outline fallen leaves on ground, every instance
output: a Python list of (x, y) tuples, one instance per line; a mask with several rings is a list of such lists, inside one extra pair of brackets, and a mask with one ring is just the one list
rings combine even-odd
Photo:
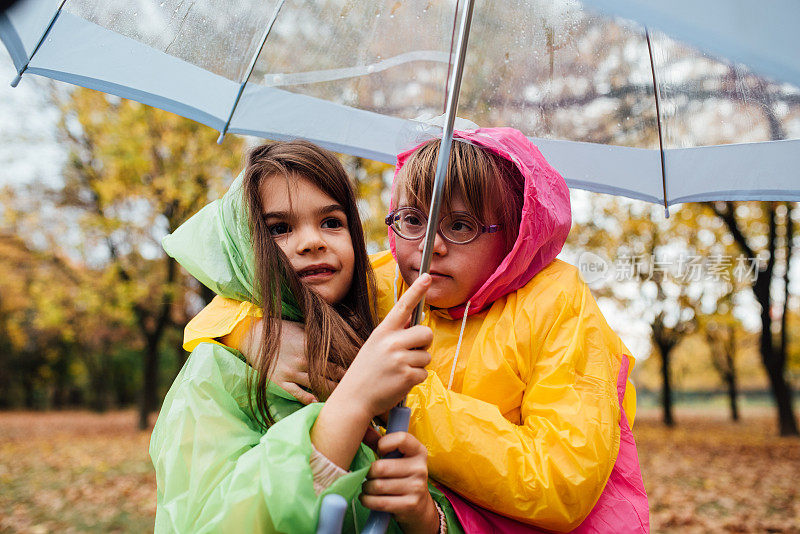
[[(747, 410), (738, 425), (726, 421), (724, 413), (705, 410), (677, 410), (678, 427), (669, 430), (660, 424), (658, 411), (640, 410), (634, 429), (651, 509), (651, 524), (653, 533), (800, 533), (800, 438), (777, 438), (772, 410)], [(150, 432), (137, 431), (134, 411), (97, 414), (82, 412), (0, 412), (0, 531), (34, 533), (55, 532), (152, 532), (155, 512), (155, 478), (147, 451)]]
[(800, 438), (778, 438), (774, 411), (767, 409), (748, 410), (739, 424), (728, 421), (725, 413), (686, 409), (677, 411), (678, 426), (670, 430), (660, 423), (660, 412), (644, 411), (638, 415), (634, 428), (645, 485), (649, 497), (652, 531), (676, 533), (800, 533)]
[(54, 532), (152, 532), (155, 514), (155, 477), (148, 453), (150, 431), (136, 431), (137, 416), (131, 411), (102, 414), (83, 412), (20, 412), (0, 413), (0, 531), (37, 533)]

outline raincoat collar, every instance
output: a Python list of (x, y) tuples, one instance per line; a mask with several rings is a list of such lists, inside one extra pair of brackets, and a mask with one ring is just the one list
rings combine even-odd
[[(520, 131), (510, 128), (481, 128), (473, 130), (455, 131), (454, 137), (489, 150), (493, 153), (512, 162), (524, 177), (524, 200), (518, 237), (511, 250), (487, 281), (468, 299), (471, 304), (467, 314), (472, 315), (486, 309), (492, 302), (524, 286), (541, 270), (556, 258), (565, 242), (571, 226), (571, 211), (569, 193), (565, 180), (545, 159), (537, 147), (528, 140)], [(392, 210), (395, 206), (394, 191), (399, 171), (419, 146), (398, 155), (392, 192)], [(460, 319), (464, 314), (465, 303), (447, 310), (452, 319)], [(390, 229), (388, 235), (392, 254), (396, 260), (395, 237)]]

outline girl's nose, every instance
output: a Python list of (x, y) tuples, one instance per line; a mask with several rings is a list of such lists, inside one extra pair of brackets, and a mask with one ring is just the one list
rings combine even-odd
[(317, 228), (306, 227), (298, 230), (297, 232), (296, 253), (302, 254), (325, 249), (326, 245), (321, 233)]
[[(441, 256), (447, 254), (447, 248), (448, 244), (442, 237), (438, 231), (434, 239), (433, 250), (433, 254)], [(418, 248), (420, 252), (424, 251), (425, 238), (424, 237), (419, 240), (419, 246)]]

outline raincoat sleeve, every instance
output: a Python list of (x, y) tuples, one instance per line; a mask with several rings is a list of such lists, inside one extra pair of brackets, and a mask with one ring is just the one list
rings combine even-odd
[(408, 406), (412, 408), (410, 431), (428, 446), (430, 475), (475, 503), (517, 520), (555, 531), (571, 531), (588, 515), (599, 498), (610, 475), (618, 452), (620, 436), (619, 424), (620, 410), (616, 390), (616, 378), (623, 355), (615, 352), (622, 344), (604, 320), (585, 284), (566, 290), (555, 283), (538, 285), (545, 290), (526, 295), (518, 291), (517, 314), (494, 318), (505, 333), (504, 344), (485, 338), (475, 340), (480, 344), (478, 354), (509, 350), (509, 334), (516, 343), (516, 358), (520, 381), (521, 407), (517, 423), (507, 419), (496, 404), (448, 390), (434, 371), (408, 395)]
[[(193, 347), (215, 347), (215, 351), (227, 350), (214, 339), (223, 339), (235, 348), (237, 340), (241, 340), (249, 327), (249, 318), (261, 316), (260, 310), (250, 304), (217, 296), (186, 326), (184, 338), (184, 348)], [(446, 531), (450, 534), (459, 534), (463, 532), (455, 512), (444, 494), (429, 482), (429, 493), (444, 513), (447, 525)], [(345, 484), (345, 488), (350, 489), (349, 481), (341, 479), (359, 476), (361, 481), (366, 476), (353, 472), (338, 479), (322, 495), (333, 492), (343, 494), (337, 487), (341, 484)], [(313, 478), (310, 466), (311, 445), (308, 440), (308, 456), (304, 456), (305, 465), (301, 470)], [(162, 496), (160, 490), (162, 484), (157, 465), (157, 474), (159, 482), (157, 525), (160, 519)], [(166, 398), (163, 411), (169, 406), (174, 405), (171, 391)], [(154, 454), (155, 437), (151, 443), (151, 455), (155, 464), (157, 458)], [(313, 421), (318, 414), (318, 409), (313, 412)], [(363, 457), (367, 457), (364, 446), (362, 446)], [(309, 430), (313, 424), (312, 421), (306, 425)], [(269, 432), (276, 432), (277, 424)], [(161, 427), (168, 427), (166, 422)], [(361, 493), (359, 487), (356, 494)], [(278, 424), (285, 423), (282, 419)]]
[(215, 296), (210, 303), (193, 318), (189, 321), (184, 330), (183, 349), (190, 353), (199, 343), (208, 342), (215, 344), (224, 345), (238, 349), (244, 337), (255, 319), (263, 316), (260, 308), (252, 303), (219, 296)]
[(257, 427), (247, 404), (246, 364), (226, 348), (203, 342), (197, 346), (167, 394), (151, 438), (150, 453), (157, 476), (157, 499), (156, 532), (270, 532), (313, 533), (316, 528), (317, 516), (322, 497), (329, 493), (337, 493), (350, 500), (359, 494), (372, 458), (363, 446), (353, 463), (361, 462), (361, 468), (345, 474), (335, 481), (319, 496), (314, 493), (312, 472), (309, 462), (312, 448), (309, 434), (322, 405), (314, 404), (302, 408), (281, 419), (265, 433)]

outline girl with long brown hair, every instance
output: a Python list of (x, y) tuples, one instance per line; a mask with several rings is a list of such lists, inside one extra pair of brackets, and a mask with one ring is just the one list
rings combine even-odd
[[(165, 249), (202, 282), (221, 295), (238, 298), (236, 317), (264, 315), (252, 344), (259, 347), (249, 366), (244, 356), (213, 341), (232, 331), (225, 325), (216, 324), (212, 337), (185, 347), (193, 352), (167, 395), (150, 444), (158, 482), (156, 531), (210, 530), (304, 532), (313, 527), (322, 494), (336, 491), (355, 503), (346, 527), (362, 525), (369, 508), (390, 512), (403, 532), (437, 532), (451, 516), (451, 531), (459, 531), (445, 499), (438, 491), (429, 492), (425, 448), (408, 433), (386, 436), (376, 443), (381, 452), (399, 449), (405, 458), (377, 460), (362, 441), (372, 418), (387, 411), (428, 375), (424, 368), (431, 358), (425, 350), (433, 335), (427, 326), (405, 328), (411, 312), (430, 284), (430, 277), (421, 277), (376, 328), (374, 314), (374, 280), (367, 256), (353, 189), (340, 162), (333, 154), (301, 140), (259, 146), (249, 153), (243, 176), (236, 180), (224, 198), (208, 206), (163, 241)], [(281, 347), (283, 320), (301, 321), (305, 331), (306, 372), (312, 396), (326, 401), (305, 406), (269, 380)], [(343, 378), (337, 369), (349, 369)]]

